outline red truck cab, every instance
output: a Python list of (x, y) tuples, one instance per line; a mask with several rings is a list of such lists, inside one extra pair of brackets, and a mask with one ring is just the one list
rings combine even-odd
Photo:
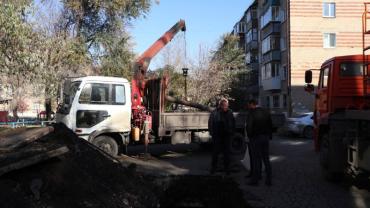
[(317, 151), (320, 149), (319, 140), (322, 135), (322, 133), (327, 131), (329, 116), (334, 113), (349, 110), (359, 110), (368, 109), (370, 105), (369, 99), (364, 95), (370, 93), (370, 86), (365, 84), (363, 73), (364, 73), (363, 66), (363, 55), (352, 55), (348, 56), (341, 56), (332, 58), (324, 62), (321, 67), (319, 75), (319, 79), (316, 91), (311, 83), (312, 79), (312, 71), (310, 70), (306, 71), (306, 91), (308, 91), (315, 94), (314, 115), (315, 132), (314, 134), (315, 148)]

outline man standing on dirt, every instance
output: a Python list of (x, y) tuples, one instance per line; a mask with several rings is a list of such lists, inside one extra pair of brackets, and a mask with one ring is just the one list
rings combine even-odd
[(247, 134), (250, 140), (250, 143), (252, 155), (251, 159), (253, 164), (252, 175), (250, 182), (247, 184), (255, 186), (258, 185), (258, 181), (261, 179), (262, 171), (262, 161), (265, 168), (266, 173), (266, 177), (265, 181), (266, 185), (271, 186), (271, 174), (272, 176), (271, 166), (269, 158), (269, 141), (272, 137), (272, 122), (271, 115), (268, 111), (261, 108), (262, 107), (257, 107), (257, 104), (255, 100), (249, 100), (248, 105), (249, 109), (251, 109), (248, 115), (247, 126)]
[(218, 157), (220, 153), (223, 153), (224, 163), (224, 168), (227, 175), (231, 174), (229, 168), (230, 160), (230, 147), (231, 137), (233, 136), (235, 127), (235, 122), (232, 111), (229, 109), (228, 100), (226, 99), (221, 99), (219, 103), (219, 108), (212, 112), (209, 119), (209, 130), (212, 137), (213, 145), (212, 161), (211, 174), (215, 174), (217, 167)]

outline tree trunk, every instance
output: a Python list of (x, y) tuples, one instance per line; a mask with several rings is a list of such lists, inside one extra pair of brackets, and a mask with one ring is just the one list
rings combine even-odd
[(208, 111), (210, 112), (214, 110), (214, 108), (197, 103), (189, 102), (190, 101), (180, 100), (180, 99), (169, 96), (167, 96), (165, 97), (168, 102), (170, 102), (174, 103), (188, 106), (196, 108), (204, 111)]
[(13, 107), (12, 113), (13, 111), (13, 116), (17, 122), (18, 118), (19, 120), (18, 113), (18, 108), (17, 105), (14, 109)]

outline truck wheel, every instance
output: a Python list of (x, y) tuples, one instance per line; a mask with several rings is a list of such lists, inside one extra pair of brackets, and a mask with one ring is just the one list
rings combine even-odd
[(237, 155), (242, 155), (244, 156), (246, 149), (246, 144), (245, 139), (241, 134), (237, 133), (231, 138), (230, 145), (230, 149), (232, 154)]
[(325, 179), (329, 181), (338, 181), (340, 177), (339, 174), (330, 170), (331, 165), (330, 156), (330, 147), (329, 136), (326, 132), (326, 134), (324, 134), (320, 142), (320, 162), (322, 174)]
[(312, 126), (306, 126), (303, 131), (303, 136), (307, 139), (313, 139), (313, 132), (314, 130)]
[(98, 147), (107, 153), (115, 157), (116, 156), (118, 155), (118, 145), (116, 141), (111, 137), (107, 136), (99, 136), (95, 138), (92, 143), (96, 146)]

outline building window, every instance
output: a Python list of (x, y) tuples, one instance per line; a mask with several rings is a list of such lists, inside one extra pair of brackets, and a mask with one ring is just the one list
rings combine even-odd
[(274, 95), (273, 98), (273, 107), (275, 108), (279, 108), (280, 106), (280, 96), (278, 95)]
[(280, 64), (278, 63), (269, 63), (262, 66), (262, 78), (263, 80), (268, 79), (275, 77), (278, 77), (280, 74)]
[(281, 51), (287, 50), (286, 49), (286, 37), (281, 37), (280, 40), (280, 45)]
[(286, 80), (288, 75), (287, 72), (288, 74), (287, 70), (287, 66), (283, 66), (281, 70), (282, 70), (281, 76), (281, 80)]
[(279, 6), (272, 6), (267, 9), (267, 10), (261, 17), (261, 28), (265, 27), (269, 22), (274, 21), (280, 22), (281, 21), (284, 19), (284, 15), (285, 16), (283, 11), (281, 11)]
[(263, 54), (267, 53), (267, 52), (272, 50), (276, 50), (280, 49), (280, 39), (278, 37), (274, 36), (269, 36), (265, 38), (262, 42), (262, 52)]
[(270, 96), (267, 96), (266, 99), (266, 107), (269, 108), (270, 108)]
[(335, 48), (336, 46), (336, 34), (334, 33), (324, 33), (323, 38), (323, 47), (326, 48)]
[(323, 17), (335, 17), (335, 12), (336, 14), (335, 9), (336, 11), (335, 4), (336, 3), (331, 2), (324, 2), (323, 5)]
[(252, 41), (257, 41), (258, 39), (257, 29), (252, 29), (248, 31), (246, 41), (248, 43)]

